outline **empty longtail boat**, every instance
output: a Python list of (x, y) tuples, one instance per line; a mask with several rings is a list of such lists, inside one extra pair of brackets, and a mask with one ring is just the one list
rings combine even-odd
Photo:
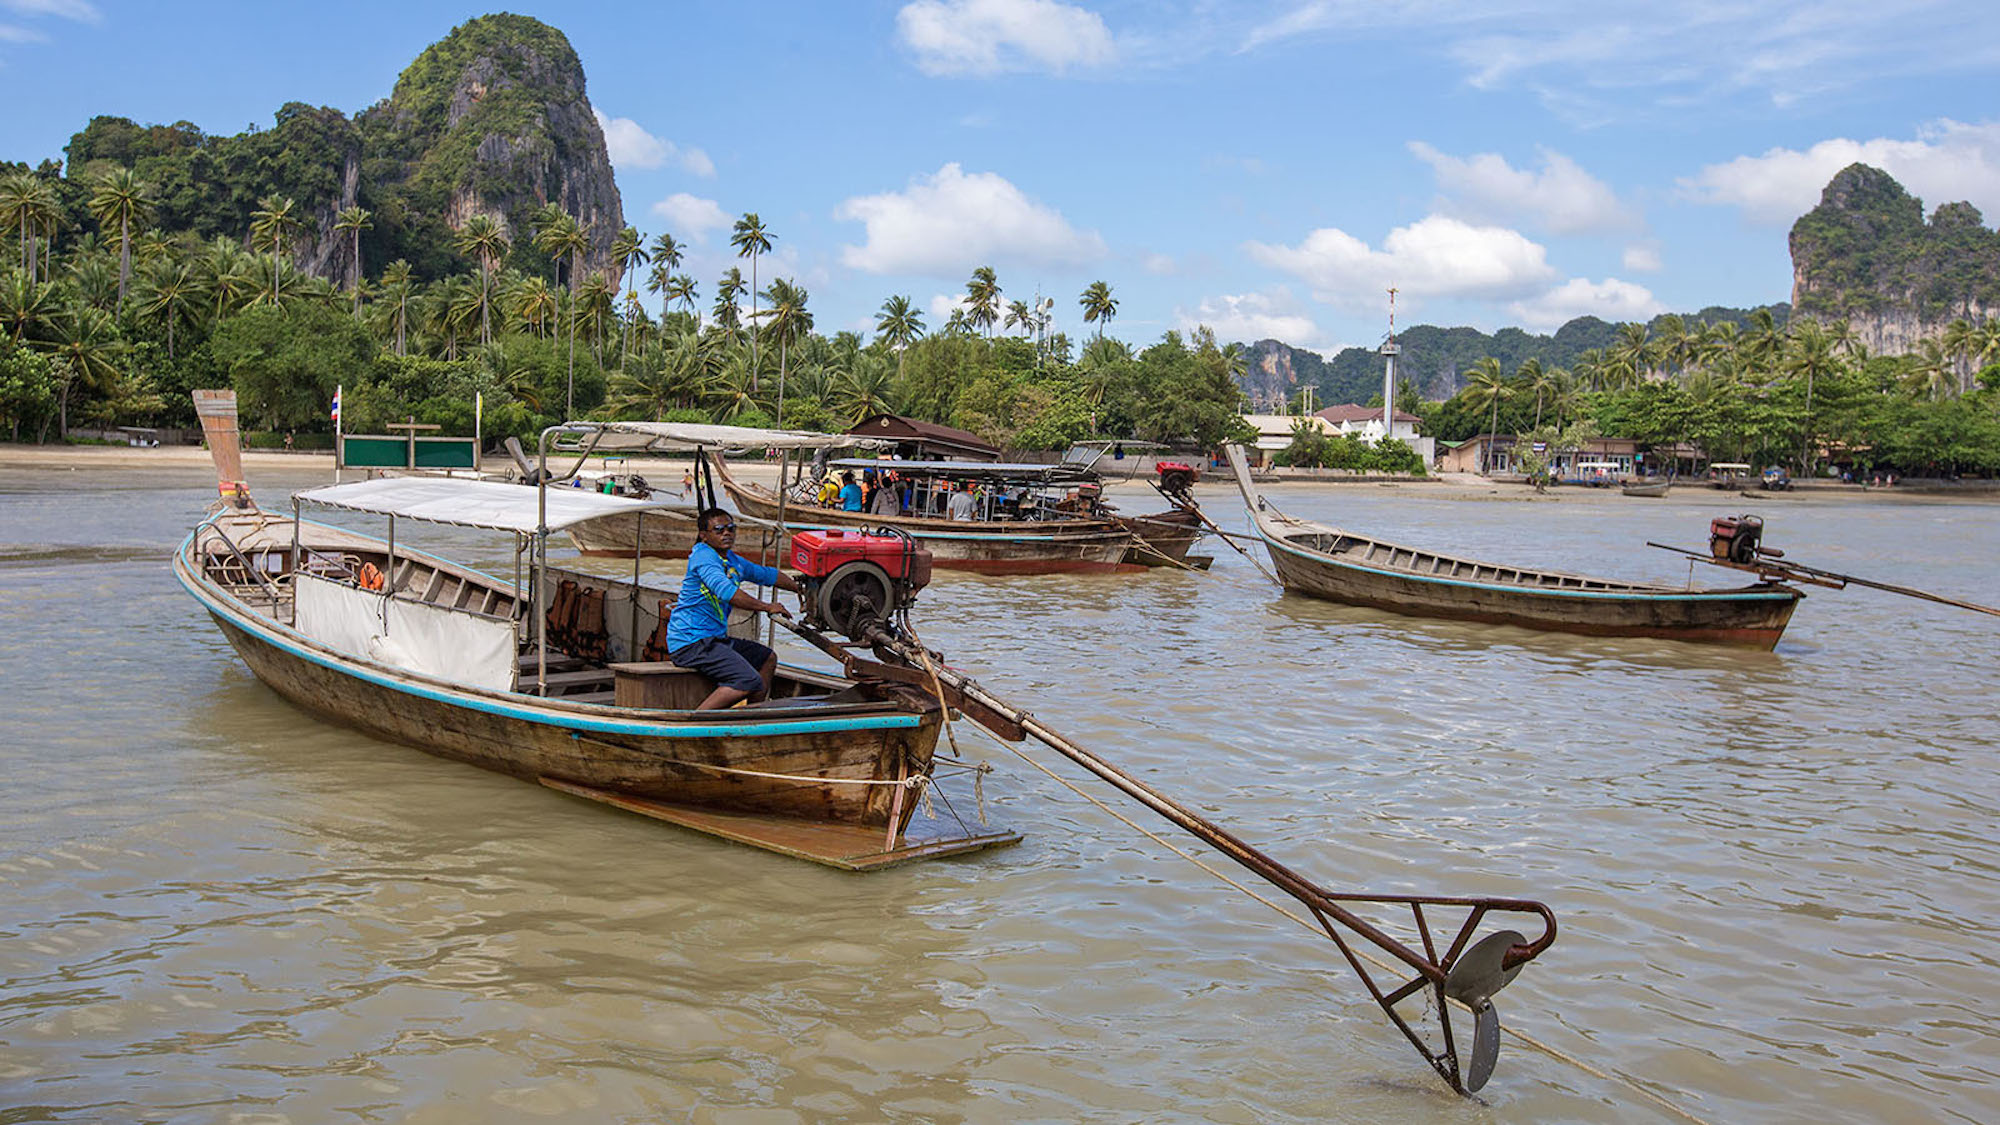
[[(860, 681), (781, 663), (768, 701), (723, 711), (693, 710), (714, 687), (700, 674), (670, 665), (662, 649), (674, 591), (550, 565), (546, 549), (549, 534), (605, 515), (645, 516), (650, 502), (571, 489), (435, 478), (369, 479), (295, 494), (289, 515), (259, 509), (235, 469), (234, 395), (221, 391), (198, 400), (225, 497), (185, 540), (173, 562), (176, 578), (214, 619), (248, 668), (273, 690), (308, 711), (385, 739), (758, 847), (856, 870), (1013, 843), (1019, 835), (976, 827), (910, 829), (918, 789), (933, 778), (942, 705), (911, 685)], [(409, 520), (511, 535), (515, 572), (511, 580), (491, 576), (397, 542)], [(384, 539), (305, 520), (303, 506), (387, 518)]]
[(1774, 648), (1804, 593), (1793, 586), (1768, 581), (1737, 588), (1703, 589), (1621, 581), (1552, 570), (1489, 563), (1398, 544), (1283, 515), (1269, 508), (1252, 484), (1241, 448), (1230, 446), (1227, 452), (1258, 537), (1264, 542), (1280, 582), (1287, 590), (1342, 603), (1415, 615), (1602, 636), (1652, 637), (1768, 649)]

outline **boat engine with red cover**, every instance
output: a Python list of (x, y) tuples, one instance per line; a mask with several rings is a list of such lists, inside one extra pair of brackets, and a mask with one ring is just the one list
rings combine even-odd
[(1169, 461), (1160, 461), (1155, 465), (1159, 478), (1156, 486), (1160, 492), (1178, 503), (1192, 503), (1191, 492), (1200, 475), (1195, 467), (1185, 463)]
[(1710, 552), (1715, 559), (1741, 564), (1755, 563), (1760, 552), (1763, 520), (1753, 514), (1736, 517), (1716, 517), (1711, 522)]
[(838, 529), (798, 531), (791, 536), (790, 563), (801, 579), (805, 622), (814, 628), (860, 641), (887, 624), (911, 603), (932, 576), (932, 553), (907, 534), (886, 527), (870, 533)]

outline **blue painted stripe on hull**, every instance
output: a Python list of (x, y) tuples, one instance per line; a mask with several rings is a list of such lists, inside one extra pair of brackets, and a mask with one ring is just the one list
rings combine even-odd
[(306, 647), (308, 640), (294, 630), (208, 598), (187, 576), (185, 562), (193, 537), (192, 533), (176, 557), (176, 576), (184, 588), (215, 615), (232, 617), (244, 631), (292, 656), (387, 689), (516, 720), (564, 729), (652, 738), (736, 737), (791, 733), (813, 733), (916, 728), (922, 724), (921, 716), (907, 714), (867, 716), (837, 719), (772, 720), (749, 723), (703, 724), (665, 724), (618, 720), (601, 720), (579, 715), (554, 716), (539, 709), (475, 695), (438, 690), (392, 678), (350, 661), (329, 657)]

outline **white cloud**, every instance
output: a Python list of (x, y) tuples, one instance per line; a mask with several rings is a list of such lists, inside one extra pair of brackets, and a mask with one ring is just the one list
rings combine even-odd
[(962, 309), (970, 309), (963, 293), (954, 294), (935, 294), (930, 297), (928, 304), (929, 318), (927, 323), (933, 328), (940, 328), (948, 321), (955, 310)]
[(1990, 73), (1993, 60), (1991, 0), (1925, 0), (1918, 5), (1842, 0), (1787, 6), (1705, 3), (1654, 7), (1589, 0), (1451, 0), (1415, 0), (1394, 4), (1356, 0), (1312, 0), (1258, 24), (1255, 14), (1237, 20), (1234, 38), (1242, 52), (1300, 38), (1335, 42), (1355, 52), (1414, 43), (1455, 63), (1468, 86), (1481, 91), (1526, 91), (1574, 122), (1595, 124), (1630, 117), (1660, 117), (1727, 100), (1783, 108), (1846, 92), (1850, 96), (1886, 79)]
[(867, 236), (864, 246), (843, 246), (842, 263), (868, 273), (911, 273), (950, 278), (980, 265), (1000, 264), (1057, 268), (1087, 266), (1107, 252), (1100, 235), (1076, 230), (1057, 211), (1031, 200), (1008, 180), (994, 173), (965, 173), (958, 163), (947, 163), (933, 176), (915, 178), (905, 191), (850, 198), (836, 207), (835, 218), (865, 223)]
[(1311, 318), (1298, 311), (1289, 290), (1279, 287), (1273, 294), (1255, 293), (1204, 297), (1193, 312), (1177, 307), (1174, 314), (1180, 330), (1188, 332), (1201, 325), (1211, 327), (1220, 342), (1253, 342), (1265, 339), (1276, 339), (1299, 347), (1310, 347), (1320, 341), (1320, 329)]
[(1622, 259), (1623, 269), (1640, 272), (1657, 272), (1664, 268), (1657, 240), (1628, 245), (1623, 252)]
[(631, 118), (611, 118), (599, 110), (592, 109), (605, 136), (609, 158), (617, 168), (657, 169), (670, 160), (691, 173), (704, 178), (714, 177), (715, 170), (711, 159), (699, 148), (684, 148), (651, 134)]
[(705, 241), (707, 232), (729, 228), (733, 221), (713, 200), (699, 198), (687, 193), (676, 193), (653, 204), (650, 209), (652, 214), (665, 220), (670, 224), (676, 237), (684, 237), (697, 242)]
[(1508, 307), (1525, 327), (1537, 330), (1551, 330), (1579, 316), (1592, 315), (1614, 323), (1631, 321), (1644, 322), (1666, 310), (1645, 287), (1613, 278), (1598, 282), (1576, 277), (1533, 298), (1512, 302)]
[(1315, 299), (1351, 307), (1372, 308), (1386, 301), (1384, 290), (1395, 285), (1415, 299), (1451, 297), (1511, 298), (1526, 295), (1555, 278), (1543, 247), (1510, 229), (1474, 226), (1450, 217), (1434, 215), (1389, 232), (1379, 251), (1337, 228), (1313, 230), (1296, 248), (1249, 242), (1245, 249), (1259, 263), (1292, 274), (1311, 286)]
[(1942, 203), (1967, 200), (1989, 215), (2000, 209), (2000, 121), (1971, 125), (1944, 119), (1920, 129), (1915, 140), (1879, 138), (1862, 141), (1840, 138), (1824, 140), (1803, 151), (1781, 148), (1705, 167), (1698, 175), (1680, 180), (1683, 191), (1697, 202), (1738, 207), (1752, 221), (1785, 226), (1816, 205), (1825, 186), (1842, 168), (1859, 161), (1885, 170), (1932, 208)]
[(85, 0), (0, 0), (0, 7), (24, 16), (50, 15), (75, 21), (94, 24), (101, 22), (101, 16), (95, 6)]
[(990, 75), (1013, 71), (1045, 70), (1055, 72), (1108, 65), (1117, 55), (1111, 35), (1100, 16), (1081, 7), (1048, 0), (916, 0), (900, 9), (896, 21), (901, 42), (915, 54), (918, 68), (931, 76)]
[(1432, 168), (1452, 210), (1476, 220), (1512, 222), (1526, 219), (1555, 234), (1575, 234), (1631, 229), (1639, 225), (1636, 213), (1618, 199), (1614, 191), (1563, 154), (1538, 148), (1542, 163), (1539, 172), (1513, 168), (1500, 154), (1484, 153), (1464, 158), (1450, 156), (1421, 141), (1410, 141), (1407, 148)]
[(1150, 274), (1158, 276), (1171, 276), (1177, 271), (1177, 264), (1170, 255), (1154, 252), (1145, 255), (1142, 262), (1143, 268)]

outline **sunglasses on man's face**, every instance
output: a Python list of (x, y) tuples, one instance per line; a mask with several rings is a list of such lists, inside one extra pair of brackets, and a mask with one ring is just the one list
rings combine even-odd
[(737, 529), (735, 523), (724, 523), (726, 524), (712, 525), (710, 529), (711, 533), (722, 534), (726, 533), (733, 534)]

